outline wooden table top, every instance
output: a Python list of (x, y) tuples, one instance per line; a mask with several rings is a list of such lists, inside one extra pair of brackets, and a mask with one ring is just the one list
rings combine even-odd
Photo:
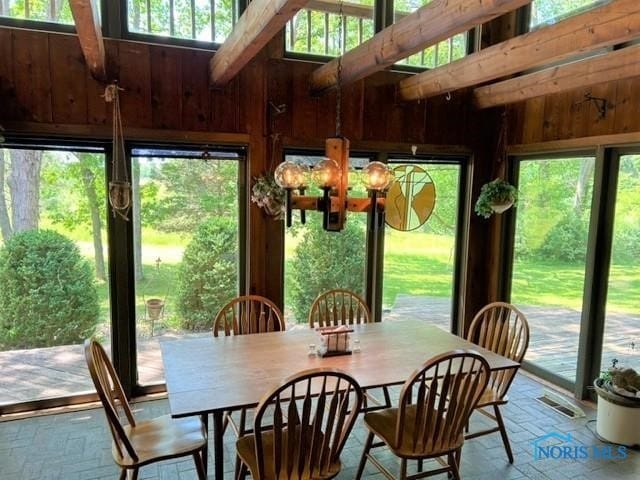
[(484, 355), (493, 371), (518, 367), (518, 363), (479, 347), (439, 328), (420, 321), (396, 321), (354, 326), (354, 338), (360, 339), (361, 353), (325, 358), (308, 356), (309, 344), (320, 344), (319, 334), (309, 329), (229, 337), (203, 337), (161, 342), (162, 355), (171, 413), (175, 417), (255, 406), (269, 389), (280, 384), (287, 376), (306, 369), (324, 367), (338, 368), (350, 374), (365, 388), (403, 383), (412, 372), (433, 356), (455, 349), (472, 349)]

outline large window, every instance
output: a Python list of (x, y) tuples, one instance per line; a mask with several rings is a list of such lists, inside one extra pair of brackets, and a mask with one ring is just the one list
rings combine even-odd
[(374, 12), (375, 0), (351, 0), (343, 3), (342, 10), (345, 22), (341, 22), (339, 0), (313, 0), (308, 3), (308, 8), (300, 10), (292, 20), (287, 23), (286, 34), (286, 49), (291, 52), (331, 56), (338, 56), (359, 45), (373, 36), (374, 32)]
[(585, 266), (594, 177), (595, 158), (591, 157), (566, 157), (519, 161), (519, 176), (518, 180), (520, 196), (516, 211), (516, 227), (511, 301), (526, 314), (530, 324), (531, 338), (526, 360), (537, 366), (571, 382), (575, 382), (585, 279)]
[(138, 382), (143, 385), (163, 382), (163, 375), (159, 342), (186, 335), (211, 335), (212, 322), (220, 308), (238, 294), (240, 281), (239, 201), (240, 157), (234, 152), (211, 152), (203, 158), (200, 152), (151, 149), (133, 149), (132, 167), (133, 171), (134, 199), (132, 220), (134, 225), (134, 263), (136, 298), (136, 323), (138, 354)]
[(24, 146), (0, 149), (0, 372), (0, 405), (55, 398), (93, 391), (93, 387), (87, 374), (82, 346), (84, 339), (94, 335), (106, 344), (110, 343), (110, 304), (108, 281), (106, 232), (105, 155), (100, 149), (37, 149)]
[(218, 43), (223, 43), (232, 30), (238, 15), (237, 8), (237, 0), (127, 0), (127, 23), (129, 31), (158, 36)]
[[(419, 67), (432, 68), (449, 63), (465, 56), (467, 48), (467, 32), (453, 36), (430, 47), (399, 62), (399, 64)], [(394, 0), (394, 22), (398, 20), (431, 2), (431, 0)]]
[[(285, 231), (285, 315), (287, 323), (307, 323), (310, 306), (317, 296), (325, 291), (337, 288), (349, 289), (365, 297), (366, 253), (367, 236), (366, 231), (367, 215), (362, 213), (348, 213), (346, 226), (342, 232), (328, 232), (322, 229), (322, 216), (321, 212), (307, 211), (305, 225), (300, 223), (300, 212), (295, 212), (292, 227)], [(319, 156), (299, 154), (300, 155), (287, 155), (286, 159), (302, 164), (313, 165), (323, 158)], [(360, 169), (368, 162), (369, 158), (351, 157), (351, 166)], [(367, 196), (363, 187), (356, 186), (349, 192), (349, 196)], [(304, 194), (319, 196), (323, 193), (316, 187), (312, 187)]]
[[(451, 326), (456, 254), (456, 243), (458, 223), (461, 166), (457, 164), (435, 163), (421, 163), (413, 164), (402, 161), (390, 160), (390, 166), (397, 166), (397, 161), (405, 165), (416, 166), (427, 172), (435, 187), (436, 200), (433, 212), (427, 222), (422, 225), (410, 225), (411, 231), (398, 231), (387, 226), (385, 230), (384, 249), (383, 305), (382, 320), (407, 319), (422, 319), (450, 330)], [(422, 189), (423, 183), (411, 185), (414, 194)], [(420, 198), (416, 197), (410, 200), (410, 204), (420, 204)], [(420, 182), (427, 180), (421, 178), (415, 179)]]
[(0, 17), (8, 17), (18, 19), (67, 24), (74, 24), (68, 0), (2, 0), (0, 3)]
[(618, 360), (620, 367), (640, 370), (640, 276), (640, 155), (624, 155), (620, 157), (614, 226), (613, 245), (609, 278), (602, 360), (602, 370), (610, 367), (614, 359)]
[(531, 17), (530, 24), (532, 28), (539, 25), (555, 23), (571, 15), (581, 13), (600, 4), (605, 3), (606, 0), (534, 0), (531, 5)]

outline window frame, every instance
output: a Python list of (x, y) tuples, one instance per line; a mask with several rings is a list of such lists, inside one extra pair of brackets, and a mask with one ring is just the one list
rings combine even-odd
[[(617, 202), (617, 190), (621, 156), (640, 154), (640, 146), (612, 146), (588, 148), (577, 150), (557, 151), (510, 156), (508, 167), (508, 180), (518, 188), (519, 166), (520, 162), (526, 160), (567, 158), (573, 156), (592, 156), (595, 160), (593, 191), (585, 265), (585, 275), (576, 369), (576, 378), (574, 382), (525, 360), (522, 363), (523, 368), (541, 378), (573, 392), (577, 399), (595, 398), (591, 389), (592, 381), (600, 375), (606, 317), (607, 296), (614, 232), (615, 213)], [(513, 276), (516, 216), (512, 209), (502, 215), (505, 219), (502, 226), (502, 257), (500, 294), (510, 302)]]

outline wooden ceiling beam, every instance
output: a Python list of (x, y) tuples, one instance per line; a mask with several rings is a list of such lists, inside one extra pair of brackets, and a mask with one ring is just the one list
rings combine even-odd
[(85, 60), (93, 77), (102, 82), (107, 81), (105, 49), (102, 34), (98, 3), (94, 0), (70, 0), (70, 6), (81, 47)]
[(481, 109), (518, 102), (532, 98), (602, 83), (640, 76), (640, 45), (634, 45), (622, 49), (571, 63), (550, 68), (537, 72), (478, 88), (474, 90), (474, 104)]
[(238, 74), (241, 69), (274, 37), (299, 10), (307, 4), (308, 0), (253, 0), (247, 7), (228, 38), (212, 58), (210, 62), (210, 83), (212, 87), (219, 88), (223, 87)]
[[(365, 5), (344, 1), (342, 7), (343, 14), (346, 16), (368, 19), (373, 19), (374, 13), (374, 7), (369, 5)], [(336, 0), (308, 0), (307, 8), (318, 11), (323, 12), (336, 14), (340, 14), (340, 3)]]
[[(452, 36), (470, 29), (531, 2), (531, 0), (477, 0), (473, 2), (466, 0), (433, 0), (428, 4), (399, 20), (359, 46), (345, 53), (341, 59), (342, 70), (340, 82), (344, 85), (352, 83), (390, 66), (398, 61)], [(337, 83), (339, 59), (335, 59), (313, 72), (310, 80), (312, 92), (316, 94), (323, 93), (335, 87)]]
[(608, 4), (560, 22), (508, 40), (475, 53), (447, 65), (415, 75), (400, 82), (398, 88), (399, 97), (407, 101), (430, 97), (486, 82), (544, 65), (563, 60), (602, 48), (626, 42), (640, 36), (640, 2), (636, 0), (615, 0)]

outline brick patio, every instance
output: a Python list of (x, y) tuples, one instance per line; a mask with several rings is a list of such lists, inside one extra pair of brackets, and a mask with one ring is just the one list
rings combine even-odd
[[(64, 346), (18, 351), (0, 352), (0, 404), (19, 402), (84, 392), (93, 390), (87, 374), (82, 346)], [(532, 335), (526, 359), (544, 368), (573, 380), (577, 360), (580, 313), (570, 309), (547, 307), (525, 306), (521, 308), (528, 318)], [(449, 329), (450, 301), (444, 298), (419, 297), (399, 295), (393, 309), (383, 314), (384, 321), (398, 321), (409, 318), (422, 320)], [(619, 359), (621, 364), (640, 368), (640, 350), (632, 350), (629, 346), (632, 341), (640, 346), (640, 316), (613, 314), (608, 317), (611, 331), (616, 332), (616, 338), (605, 337), (605, 351)], [(138, 357), (139, 379), (142, 384), (163, 382), (163, 373), (159, 342), (184, 337), (184, 335), (160, 330), (157, 336), (138, 339)], [(603, 364), (608, 366), (610, 359), (606, 358)], [(198, 335), (211, 335), (207, 332)], [(302, 325), (295, 327), (306, 328)]]
[[(625, 460), (534, 460), (532, 442), (538, 437), (552, 431), (571, 434), (576, 441), (586, 446), (600, 445), (589, 429), (595, 426), (588, 421), (594, 416), (593, 410), (585, 407), (587, 418), (569, 419), (534, 400), (541, 392), (544, 386), (529, 377), (519, 374), (510, 392), (510, 402), (504, 409), (506, 421), (515, 456), (515, 463), (509, 466), (498, 434), (467, 441), (463, 449), (462, 462), (462, 476), (468, 480), (491, 480), (514, 479), (634, 480), (640, 477), (640, 455), (635, 451)], [(85, 480), (118, 478), (118, 471), (111, 457), (110, 437), (103, 411), (99, 408), (81, 411), (0, 422), (0, 479), (5, 480)], [(196, 479), (196, 474), (191, 459), (170, 461), (141, 468), (140, 478), (152, 480), (178, 480)], [(353, 479), (366, 436), (362, 423), (359, 419), (342, 455), (343, 470), (338, 479), (343, 480)], [(135, 403), (136, 415), (140, 418), (149, 418), (168, 413), (168, 405), (165, 399)], [(225, 439), (225, 479), (231, 479), (233, 470), (234, 439), (230, 432)], [(378, 449), (378, 455), (391, 470), (397, 472), (398, 466), (394, 457), (382, 449)], [(477, 414), (472, 417), (472, 430), (486, 424), (483, 416)], [(365, 478), (378, 480), (384, 478), (368, 465)], [(447, 476), (432, 477), (444, 480)]]

